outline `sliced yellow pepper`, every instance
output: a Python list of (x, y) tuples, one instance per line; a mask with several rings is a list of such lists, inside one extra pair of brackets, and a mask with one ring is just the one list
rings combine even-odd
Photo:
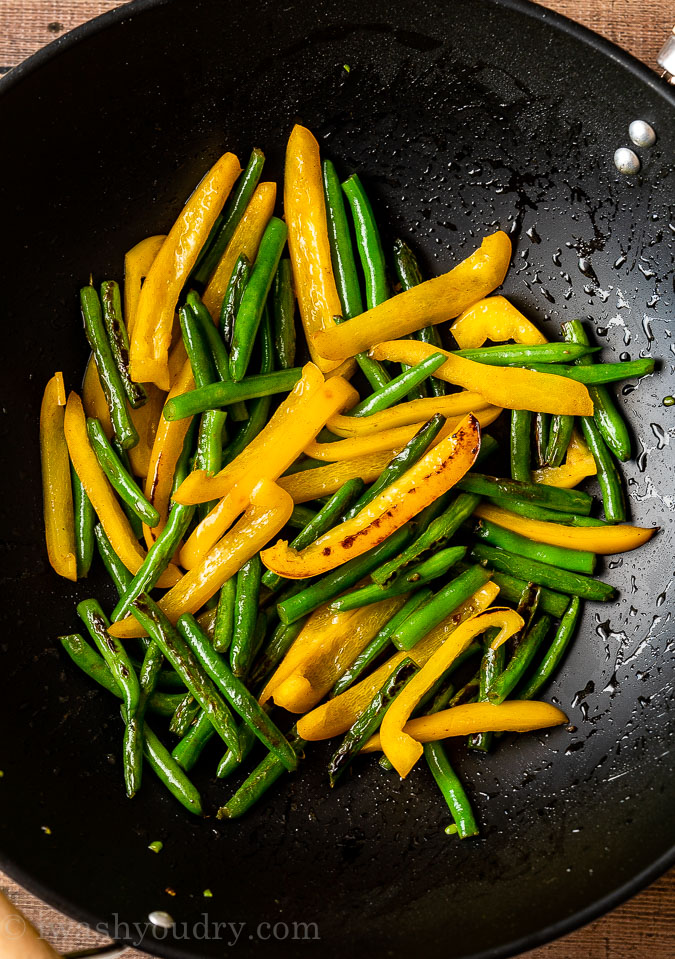
[(516, 343), (527, 345), (543, 344), (548, 341), (539, 330), (515, 307), (504, 296), (492, 296), (481, 300), (463, 312), (451, 326), (450, 331), (461, 349), (477, 348), (482, 346), (488, 339), (494, 342), (504, 342), (512, 338)]
[(335, 360), (355, 355), (386, 339), (403, 337), (429, 325), (434, 325), (458, 316), (465, 309), (491, 292), (503, 282), (511, 255), (511, 241), (503, 231), (498, 231), (483, 240), (480, 248), (447, 273), (424, 282), (333, 328), (316, 333), (310, 338), (311, 330), (306, 330), (311, 349), (313, 345), (322, 355)]
[(643, 545), (658, 531), (659, 527), (643, 528), (627, 525), (611, 525), (599, 527), (581, 527), (569, 526), (559, 523), (530, 519), (493, 505), (482, 502), (475, 510), (476, 515), (537, 542), (594, 552), (600, 554), (612, 554), (635, 549)]
[(130, 339), (130, 375), (135, 382), (154, 382), (160, 389), (168, 390), (170, 386), (168, 364), (175, 310), (179, 296), (233, 184), (241, 171), (238, 159), (232, 153), (225, 153), (207, 173), (191, 195), (155, 258), (141, 289)]
[(154, 261), (166, 238), (165, 234), (145, 238), (138, 243), (125, 254), (124, 263), (124, 315), (128, 333), (131, 335), (135, 321), (135, 317), (143, 281), (147, 276)]
[[(188, 570), (197, 565), (245, 508), (248, 504), (252, 490), (261, 479), (277, 479), (297, 457), (310, 439), (317, 435), (330, 415), (354, 403), (354, 397), (358, 395), (348, 382), (340, 378), (334, 378), (321, 386), (318, 390), (307, 393), (293, 416), (289, 418), (286, 428), (274, 444), (258, 447), (257, 454), (229, 491), (207, 515), (190, 535), (181, 552), (181, 562)], [(321, 375), (314, 364), (306, 365)]]
[(480, 428), (476, 418), (469, 414), (455, 431), (430, 450), (398, 479), (388, 486), (355, 516), (319, 537), (313, 544), (301, 551), (293, 550), (286, 541), (280, 541), (260, 555), (263, 563), (276, 574), (292, 579), (301, 579), (325, 573), (362, 554), (381, 542), (455, 484), (468, 470), (474, 462), (480, 447)]
[(348, 614), (339, 614), (337, 628), (325, 631), (317, 648), (297, 666), (287, 678), (276, 685), (273, 694), (275, 704), (293, 713), (303, 713), (313, 708), (350, 666), (382, 627), (404, 604), (409, 596), (405, 595), (384, 600), (378, 603), (355, 610)]
[(252, 264), (256, 256), (263, 233), (273, 213), (276, 200), (276, 182), (262, 182), (257, 187), (250, 201), (209, 281), (204, 293), (203, 302), (209, 311), (215, 324), (219, 325), (221, 306), (236, 262), (240, 255), (244, 254)]
[(395, 454), (393, 450), (387, 452), (368, 455), (303, 471), (287, 476), (282, 476), (278, 481), (279, 485), (289, 493), (296, 504), (307, 502), (334, 494), (346, 481), (358, 477), (368, 484), (379, 476)]
[(488, 608), (499, 593), (499, 587), (490, 581), (470, 597), (410, 650), (396, 653), (372, 673), (340, 695), (323, 704), (301, 718), (298, 722), (298, 731), (302, 738), (312, 741), (328, 738), (344, 733), (354, 724), (392, 673), (405, 658), (410, 657), (420, 669), (461, 623)]
[[(441, 740), (449, 737), (464, 736), (485, 732), (525, 732), (568, 723), (568, 717), (556, 707), (548, 703), (529, 700), (512, 700), (498, 705), (490, 703), (473, 703), (461, 705), (433, 714), (412, 719), (403, 727), (403, 733), (419, 744)], [(382, 749), (380, 734), (375, 734), (362, 748), (361, 753), (370, 753)]]
[(385, 713), (380, 729), (380, 737), (383, 751), (401, 777), (405, 778), (423, 753), (420, 743), (404, 732), (404, 727), (416, 705), (422, 697), (477, 635), (492, 627), (499, 628), (499, 632), (490, 643), (490, 649), (495, 650), (523, 627), (524, 621), (519, 614), (505, 607), (487, 609), (461, 624), (413, 677)]
[[(186, 434), (193, 417), (187, 417), (181, 420), (169, 421), (160, 416), (147, 470), (144, 492), (147, 499), (158, 510), (160, 518), (159, 523), (154, 527), (143, 526), (146, 543), (150, 547), (166, 524), (171, 498), (171, 493), (176, 465), (181, 454)], [(190, 361), (186, 360), (179, 375), (176, 379), (169, 394), (170, 399), (194, 388), (194, 380)]]
[[(73, 466), (116, 554), (129, 571), (135, 574), (145, 559), (145, 555), (134, 535), (128, 520), (89, 443), (83, 406), (79, 396), (71, 391), (66, 406), (64, 424), (65, 437)], [(156, 584), (161, 587), (172, 587), (180, 578), (180, 571), (170, 563)]]
[(173, 496), (174, 500), (185, 505), (206, 502), (227, 495), (241, 477), (269, 455), (281, 455), (282, 447), (290, 432), (299, 428), (304, 431), (300, 419), (299, 410), (320, 392), (325, 383), (324, 376), (315, 364), (309, 363), (303, 367), (302, 376), (261, 431), (235, 459), (212, 477), (203, 470), (195, 470), (189, 474)]
[(532, 478), (534, 482), (563, 488), (572, 488), (577, 486), (583, 479), (597, 474), (597, 466), (591, 452), (583, 439), (576, 429), (572, 433), (566, 456), (565, 463), (558, 467), (543, 467), (532, 472)]
[(435, 353), (443, 353), (448, 360), (434, 373), (435, 377), (481, 394), (490, 404), (507, 408), (572, 415), (593, 415), (593, 402), (585, 385), (570, 379), (547, 373), (541, 373), (522, 368), (489, 366), (456, 355), (430, 344), (414, 340), (396, 340), (379, 343), (370, 353), (371, 357), (380, 360), (384, 359), (415, 365)]
[(77, 576), (74, 524), (74, 515), (69, 456), (64, 431), (64, 410), (66, 398), (63, 374), (58, 371), (47, 383), (42, 400), (40, 414), (40, 444), (43, 496), (43, 510), (47, 551), (50, 564), (57, 574), (76, 582)]
[(450, 417), (462, 416), (470, 412), (475, 414), (489, 405), (481, 394), (463, 391), (448, 396), (425, 398), (404, 402), (383, 411), (366, 416), (353, 416), (337, 414), (328, 421), (327, 428), (335, 434), (347, 438), (375, 433), (385, 430), (424, 422), (437, 413)]
[(288, 244), (292, 267), (294, 285), (300, 313), (312, 360), (326, 373), (340, 365), (336, 360), (341, 361), (354, 354), (346, 353), (329, 361), (314, 346), (311, 336), (315, 332), (335, 327), (334, 317), (342, 314), (342, 308), (335, 284), (328, 235), (319, 146), (311, 131), (297, 124), (289, 136), (286, 153), (284, 189), (284, 208), (288, 231)]
[[(292, 512), (293, 503), (289, 496), (273, 482), (263, 479), (252, 492), (248, 509), (233, 528), (222, 538), (198, 566), (186, 573), (174, 587), (162, 597), (159, 604), (173, 624), (183, 613), (195, 613), (253, 556), (286, 524)], [(144, 632), (134, 617), (130, 616), (110, 626), (110, 633), (120, 638), (143, 636)]]

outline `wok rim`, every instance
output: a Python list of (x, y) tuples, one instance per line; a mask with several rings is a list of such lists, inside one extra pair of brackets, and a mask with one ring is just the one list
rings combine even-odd
[[(667, 872), (675, 863), (675, 844), (631, 879), (604, 896), (566, 917), (510, 942), (478, 952), (467, 953), (462, 959), (507, 959), (566, 936), (620, 906)], [(589, 28), (532, 0), (487, 0), (492, 4), (533, 19), (550, 23), (552, 28), (560, 31), (591, 47), (630, 73), (653, 92), (663, 98), (670, 107), (675, 109), (675, 87), (671, 88), (646, 64), (633, 55)], [(148, 10), (169, 5), (182, 0), (132, 0), (83, 23), (50, 42), (23, 60), (0, 79), (0, 97), (22, 81), (26, 77), (74, 46), (103, 31)], [(99, 934), (106, 935), (107, 922), (61, 898), (59, 893), (5, 858), (0, 848), (0, 865), (5, 874), (48, 905)], [(165, 951), (166, 940), (151, 943), (155, 955), (168, 957), (189, 956), (180, 945)], [(136, 946), (131, 940), (117, 940), (121, 945)], [(144, 942), (135, 948), (146, 949), (148, 945)]]

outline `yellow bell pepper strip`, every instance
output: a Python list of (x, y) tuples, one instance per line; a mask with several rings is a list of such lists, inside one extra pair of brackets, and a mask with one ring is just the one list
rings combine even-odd
[[(178, 583), (162, 597), (158, 604), (173, 624), (185, 613), (197, 613), (207, 601), (217, 593), (220, 588), (286, 524), (292, 512), (293, 504), (289, 496), (273, 482), (263, 479), (252, 492), (248, 509), (233, 528), (220, 540), (199, 565), (182, 576)], [(112, 625), (109, 632), (120, 638), (144, 636), (143, 630), (132, 615)]]
[[(341, 461), (387, 450), (400, 451), (425, 424), (425, 420), (414, 424), (383, 431), (379, 433), (353, 437), (339, 441), (319, 443), (315, 440), (303, 450), (308, 457), (331, 462)], [(501, 413), (502, 408), (489, 406), (475, 414), (481, 428), (491, 425)], [(462, 417), (455, 417), (446, 421), (436, 438), (432, 442), (432, 446), (441, 441), (459, 425)]]
[(611, 554), (636, 549), (643, 545), (658, 531), (660, 527), (642, 528), (626, 524), (594, 527), (575, 527), (552, 522), (531, 519), (490, 504), (482, 503), (473, 511), (476, 515), (537, 542), (589, 551), (599, 554)]
[[(249, 463), (230, 490), (207, 515), (190, 535), (181, 552), (181, 562), (188, 570), (198, 564), (249, 503), (251, 492), (261, 478), (276, 480), (300, 454), (308, 441), (315, 437), (325, 424), (328, 417), (348, 405), (352, 405), (358, 395), (348, 382), (336, 377), (313, 393), (308, 392), (288, 422), (286, 428), (271, 446), (260, 447), (254, 460)], [(314, 364), (307, 364), (313, 368), (318, 372)]]
[(351, 479), (360, 478), (366, 483), (370, 483), (377, 479), (396, 453), (392, 450), (386, 452), (364, 456), (338, 463), (330, 463), (324, 466), (281, 477), (278, 481), (279, 485), (289, 493), (297, 505), (331, 495), (341, 488), (344, 483)]
[(532, 479), (536, 483), (564, 488), (574, 488), (585, 478), (596, 475), (597, 467), (595, 460), (585, 442), (576, 429), (572, 433), (566, 456), (565, 463), (558, 467), (544, 467), (532, 472)]
[(385, 713), (380, 730), (380, 738), (383, 751), (401, 777), (405, 778), (423, 753), (420, 743), (404, 732), (404, 727), (416, 705), (433, 684), (449, 667), (455, 659), (477, 635), (492, 627), (498, 628), (499, 632), (490, 643), (490, 649), (495, 650), (524, 626), (524, 620), (514, 611), (505, 607), (489, 609), (471, 618), (458, 627), (414, 677)]
[(57, 574), (73, 581), (77, 580), (74, 515), (69, 456), (64, 431), (64, 408), (66, 404), (66, 397), (63, 374), (58, 371), (47, 383), (42, 400), (40, 414), (40, 444), (43, 496), (43, 504), (46, 544), (50, 564)]
[(484, 239), (479, 249), (447, 273), (423, 282), (336, 327), (312, 334), (307, 330), (310, 349), (314, 348), (331, 360), (343, 359), (368, 349), (386, 339), (402, 338), (421, 329), (453, 318), (495, 289), (504, 281), (511, 255), (511, 241), (504, 231), (498, 231)]
[(476, 418), (469, 414), (454, 432), (430, 450), (398, 479), (387, 487), (355, 516), (322, 536), (304, 550), (296, 551), (289, 547), (287, 541), (280, 541), (260, 555), (263, 563), (276, 574), (291, 579), (301, 579), (325, 573), (376, 546), (455, 484), (468, 470), (474, 462), (480, 448), (480, 428)]
[(262, 236), (274, 210), (277, 187), (275, 182), (262, 182), (257, 187), (223, 254), (214, 271), (205, 290), (202, 301), (208, 310), (215, 324), (219, 325), (221, 307), (236, 261), (242, 253), (253, 263), (255, 259)]
[(234, 460), (212, 477), (203, 470), (193, 470), (174, 493), (174, 500), (184, 505), (191, 505), (227, 495), (243, 475), (269, 455), (280, 452), (278, 447), (286, 441), (289, 431), (294, 430), (293, 417), (303, 418), (297, 413), (303, 405), (318, 395), (324, 385), (324, 376), (315, 364), (309, 362), (303, 368), (301, 377), (262, 430)]
[[(124, 565), (132, 574), (136, 573), (145, 559), (145, 554), (137, 541), (127, 518), (89, 443), (84, 412), (81, 400), (76, 393), (70, 392), (66, 406), (64, 424), (65, 437), (71, 461), (114, 551)], [(169, 565), (156, 584), (164, 588), (172, 586), (180, 579), (181, 574), (174, 565)]]
[(466, 391), (462, 391), (448, 396), (418, 399), (401, 403), (383, 411), (360, 417), (337, 414), (328, 421), (327, 428), (335, 434), (347, 438), (378, 433), (384, 430), (425, 422), (438, 412), (448, 418), (462, 416), (470, 412), (476, 413), (490, 405), (480, 394)]
[(336, 326), (333, 318), (343, 313), (335, 282), (329, 243), (319, 146), (311, 131), (297, 124), (290, 133), (286, 153), (284, 191), (284, 208), (288, 231), (288, 242), (295, 290), (302, 322), (313, 361), (326, 373), (340, 365), (341, 361), (355, 354), (347, 353), (328, 361), (314, 345), (310, 334)]
[[(166, 525), (171, 499), (171, 493), (176, 465), (181, 454), (186, 434), (193, 417), (168, 422), (164, 417), (160, 416), (149, 461), (144, 490), (146, 498), (158, 511), (160, 518), (159, 523), (154, 527), (143, 526), (144, 537), (149, 548)], [(168, 399), (172, 398), (194, 388), (194, 379), (191, 364), (187, 359), (169, 394)]]
[(124, 264), (124, 313), (128, 334), (131, 336), (135, 320), (142, 284), (166, 238), (165, 234), (146, 237), (125, 253)]
[(314, 741), (332, 737), (346, 732), (360, 716), (389, 677), (406, 657), (410, 657), (418, 667), (422, 668), (459, 625), (489, 607), (499, 593), (499, 587), (490, 581), (470, 597), (409, 651), (397, 652), (371, 674), (338, 696), (323, 704), (301, 718), (298, 722), (298, 732), (305, 740)]
[(482, 346), (488, 339), (494, 342), (504, 342), (511, 339), (517, 343), (525, 345), (543, 344), (548, 341), (539, 330), (515, 307), (504, 296), (492, 296), (481, 300), (462, 313), (451, 326), (450, 331), (461, 349), (477, 348)]
[(130, 339), (130, 375), (135, 382), (154, 382), (160, 389), (168, 390), (170, 386), (168, 358), (177, 301), (190, 273), (233, 184), (241, 171), (238, 159), (232, 153), (225, 153), (207, 173), (191, 195), (156, 256), (141, 289)]
[[(593, 403), (587, 388), (582, 384), (564, 377), (513, 367), (489, 367), (443, 350), (433, 345), (413, 340), (396, 340), (379, 343), (371, 352), (373, 358), (390, 360), (415, 365), (434, 353), (442, 353), (447, 356), (447, 362), (432, 374), (440, 379), (479, 393), (491, 404), (505, 408), (573, 415), (592, 415)], [(583, 389), (570, 388), (572, 384)]]
[(277, 685), (273, 694), (275, 704), (293, 713), (304, 713), (313, 708), (332, 687), (384, 624), (402, 607), (408, 597), (406, 595), (384, 600), (371, 606), (355, 610), (356, 615), (346, 613), (338, 614), (338, 618), (345, 617), (331, 632), (325, 632), (317, 649), (282, 682)]
[[(498, 705), (478, 702), (456, 706), (436, 713), (411, 719), (404, 727), (403, 734), (420, 743), (434, 742), (445, 738), (471, 735), (486, 732), (526, 732), (568, 723), (568, 717), (558, 708), (548, 703), (529, 700), (511, 700)], [(361, 753), (370, 753), (381, 749), (381, 734), (375, 734), (362, 748)]]

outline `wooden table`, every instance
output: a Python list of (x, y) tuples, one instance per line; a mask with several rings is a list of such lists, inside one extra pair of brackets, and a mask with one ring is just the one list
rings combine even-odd
[[(613, 912), (564, 938), (526, 954), (527, 959), (673, 959), (675, 955), (675, 869)], [(543, 5), (575, 19), (617, 43), (655, 69), (657, 53), (675, 23), (675, 9), (671, 0), (549, 0)], [(122, 4), (113, 0), (0, 0), (0, 75), (52, 39), (99, 14)], [(56, 912), (25, 891), (1, 872), (0, 886), (61, 953), (107, 941), (102, 937)], [(146, 954), (130, 949), (124, 959), (142, 959)]]

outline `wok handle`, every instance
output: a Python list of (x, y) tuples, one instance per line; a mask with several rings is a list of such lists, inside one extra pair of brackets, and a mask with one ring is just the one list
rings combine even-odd
[(58, 955), (46, 941), (40, 938), (39, 934), (32, 924), (22, 915), (0, 891), (0, 955), (5, 959), (59, 959)]
[(671, 84), (675, 84), (675, 26), (669, 37), (661, 49), (657, 57), (657, 63), (663, 70), (663, 75), (667, 82)]

